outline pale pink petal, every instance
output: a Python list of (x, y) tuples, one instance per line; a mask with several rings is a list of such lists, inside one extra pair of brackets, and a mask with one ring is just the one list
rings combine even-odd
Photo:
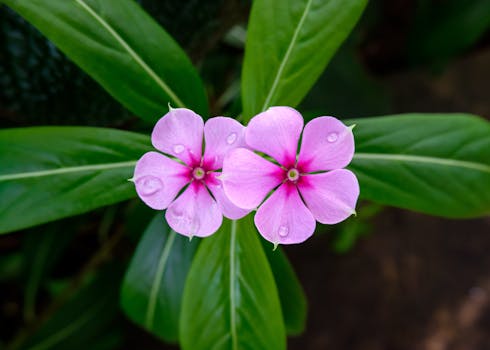
[(354, 139), (352, 129), (346, 126), (340, 121), (333, 117), (318, 117), (309, 122), (305, 127), (302, 138), (302, 142), (300, 152), (298, 159), (298, 168), (303, 172), (309, 172), (330, 170), (343, 168), (350, 163), (354, 153)]
[(305, 206), (298, 193), (297, 187), (289, 182), (282, 185), (261, 205), (256, 214), (254, 219), (256, 227), (262, 236), (269, 241), (275, 244), (290, 244), (301, 243), (310, 237), (314, 232), (316, 224), (315, 220), (309, 209)]
[(207, 121), (204, 126), (205, 149), (204, 156), (204, 165), (207, 169), (211, 169), (213, 170), (222, 168), (223, 160), (226, 153), (231, 150), (240, 147), (246, 147), (244, 137), (245, 127), (235, 120), (227, 117), (216, 117), (208, 120)]
[(247, 149), (240, 148), (231, 151), (225, 156), (223, 164), (223, 170), (220, 177), (222, 181), (225, 193), (232, 203), (241, 208), (246, 209), (254, 209), (260, 204), (271, 190), (282, 182), (285, 176), (285, 171), (278, 166)]
[(193, 166), (198, 165), (201, 159), (202, 153), (203, 130), (204, 126), (202, 118), (191, 110), (183, 108), (172, 108), (159, 120), (155, 126), (151, 136), (152, 143), (155, 148), (167, 154), (172, 155), (180, 159), (188, 165)]
[(236, 220), (241, 218), (248, 214), (251, 210), (242, 209), (233, 204), (228, 198), (225, 194), (223, 189), (222, 182), (216, 178), (219, 174), (217, 173), (209, 173), (206, 179), (206, 185), (213, 195), (218, 204), (223, 215), (229, 219)]
[(289, 107), (271, 107), (266, 111), (259, 114), (251, 119), (246, 129), (245, 138), (248, 145), (253, 149), (264, 153), (272, 157), (283, 166), (290, 167), (295, 164), (299, 138), (304, 124), (301, 114), (294, 109)]
[(172, 202), (178, 193), (190, 180), (190, 173), (188, 168), (174, 160), (156, 152), (148, 152), (139, 159), (135, 167), (134, 175), (132, 180), (135, 184), (136, 190), (140, 198), (150, 207), (157, 210), (163, 210)]
[(221, 225), (222, 221), (222, 215), (218, 205), (209, 193), (203, 184), (199, 182), (193, 181), (189, 186), (175, 201), (171, 203), (166, 212), (165, 217), (170, 227), (178, 233), (191, 237), (193, 236), (204, 237), (208, 236), (216, 232)]
[(338, 169), (325, 173), (308, 175), (302, 176), (301, 180), (298, 185), (299, 190), (308, 207), (311, 211), (317, 221), (326, 224), (335, 224), (344, 220), (355, 213), (355, 209), (360, 190), (356, 176), (351, 171), (344, 169)]

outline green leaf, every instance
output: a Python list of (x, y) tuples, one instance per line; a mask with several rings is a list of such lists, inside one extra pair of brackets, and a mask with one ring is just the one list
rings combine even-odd
[(198, 239), (194, 238), (190, 243), (188, 238), (180, 235), (169, 229), (162, 214), (158, 214), (148, 226), (137, 248), (123, 282), (121, 293), (121, 300), (122, 308), (133, 321), (157, 336), (169, 342), (178, 342), (178, 325), (185, 281), (193, 258), (198, 245)]
[(207, 101), (203, 85), (189, 59), (178, 45), (151, 17), (146, 14), (138, 4), (131, 0), (4, 0), (6, 4), (35, 26), (77, 64), (97, 81), (115, 98), (134, 113), (146, 120), (155, 121), (168, 109), (167, 103), (180, 108), (186, 106), (204, 115), (207, 111)]
[(134, 185), (126, 180), (132, 177), (134, 165), (138, 159), (148, 148), (148, 137), (138, 134), (111, 129), (83, 127), (35, 127), (31, 128), (6, 129), (0, 131), (0, 199), (0, 234), (21, 229), (89, 211), (99, 207), (115, 203), (135, 196)]
[(427, 1), (419, 1), (418, 11), (416, 13), (414, 24), (409, 40), (408, 56), (417, 63), (429, 61), (436, 63), (444, 63), (453, 56), (466, 50), (476, 43), (490, 28), (490, 2), (487, 0), (469, 0), (465, 1), (455, 0), (446, 0), (443, 6)]
[(380, 203), (446, 217), (461, 218), (482, 216), (490, 213), (490, 123), (475, 116), (460, 114), (409, 114), (405, 115), (361, 119), (347, 122), (357, 124), (354, 133), (356, 141), (356, 152), (350, 167), (360, 180), (361, 197)]
[(25, 235), (23, 244), (25, 284), (24, 303), (24, 317), (27, 322), (31, 321), (35, 315), (35, 310), (36, 298), (38, 291), (46, 277), (49, 275), (54, 266), (61, 256), (75, 234), (75, 230), (66, 230), (66, 226), (72, 226), (75, 222), (68, 222), (60, 223), (56, 222), (45, 226), (38, 230), (32, 230)]
[(322, 72), (337, 49), (350, 32), (359, 18), (368, 0), (288, 0), (256, 0), (253, 4), (249, 22), (242, 76), (242, 96), (245, 120), (271, 106), (280, 105), (296, 106), (306, 94)]
[(93, 349), (115, 349), (121, 342), (122, 335), (116, 324), (118, 313), (117, 294), (121, 277), (121, 269), (115, 266), (102, 270), (90, 284), (79, 291), (76, 296), (60, 308), (25, 344), (21, 349), (36, 350), (61, 350), (68, 349), (72, 350)]
[(190, 270), (184, 291), (182, 311), (180, 322), (180, 338), (182, 348), (195, 350), (208, 349), (222, 350), (252, 349), (256, 350), (267, 349), (281, 350), (286, 348), (286, 337), (279, 299), (273, 276), (253, 226), (252, 218), (249, 216), (239, 221), (225, 220), (220, 230), (212, 236), (203, 240), (198, 250)]
[(283, 315), (286, 329), (288, 335), (299, 335), (304, 331), (306, 322), (307, 312), (307, 303), (304, 291), (286, 255), (280, 247), (274, 250), (272, 245), (268, 242), (262, 239), (261, 241), (268, 260), (270, 264), (278, 290)]

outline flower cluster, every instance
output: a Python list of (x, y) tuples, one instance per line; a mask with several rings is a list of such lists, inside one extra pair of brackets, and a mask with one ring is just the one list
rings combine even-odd
[[(257, 209), (254, 220), (258, 230), (263, 237), (274, 244), (291, 244), (303, 242), (313, 234), (317, 221), (327, 224), (335, 224), (354, 214), (359, 191), (358, 181), (352, 172), (343, 168), (351, 162), (354, 152), (354, 140), (352, 129), (333, 117), (317, 117), (305, 125), (300, 113), (290, 107), (273, 107), (251, 119), (246, 128), (232, 118), (220, 117), (211, 118), (205, 124), (200, 116), (187, 109), (172, 109), (157, 122), (151, 137), (153, 146), (162, 153), (148, 152), (137, 163), (133, 177), (138, 195), (147, 205), (158, 210), (166, 209), (165, 217), (171, 228), (182, 235), (205, 237), (217, 231), (222, 222), (222, 216), (232, 219), (238, 219)], [(301, 146), (298, 153), (298, 145), (301, 138)]]

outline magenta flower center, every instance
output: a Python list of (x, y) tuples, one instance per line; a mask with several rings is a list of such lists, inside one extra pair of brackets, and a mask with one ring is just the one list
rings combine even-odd
[(299, 171), (295, 168), (292, 168), (288, 170), (287, 175), (288, 180), (294, 182), (298, 180), (300, 176), (300, 175)]
[(203, 180), (206, 175), (206, 173), (204, 169), (200, 167), (195, 167), (192, 173), (194, 179), (199, 180)]

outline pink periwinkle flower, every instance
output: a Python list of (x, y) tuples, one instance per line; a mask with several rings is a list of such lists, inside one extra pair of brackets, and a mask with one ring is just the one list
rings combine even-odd
[[(334, 117), (319, 117), (312, 120), (303, 128), (304, 122), (300, 113), (290, 107), (273, 107), (251, 119), (245, 131), (245, 142), (250, 149), (238, 148), (230, 151), (224, 159), (222, 176), (224, 191), (233, 204), (241, 208), (250, 210), (258, 207), (254, 220), (260, 234), (269, 241), (275, 244), (291, 244), (303, 242), (314, 233), (316, 221), (326, 224), (334, 224), (342, 221), (354, 213), (359, 193), (359, 186), (356, 176), (350, 171), (343, 168), (350, 163), (354, 153), (354, 139), (352, 130)], [(251, 150), (266, 154), (274, 159), (267, 159)], [(297, 151), (301, 134), (302, 138), (299, 155)]]
[(204, 125), (203, 119), (191, 110), (183, 108), (172, 109), (156, 123), (151, 136), (152, 145), (163, 154), (151, 151), (143, 155), (136, 164), (133, 180), (139, 197), (150, 207), (157, 210), (166, 209), (165, 217), (170, 227), (177, 232), (190, 237), (195, 236), (204, 237), (213, 234), (221, 225), (223, 216), (232, 219), (237, 219), (246, 215), (249, 211), (237, 207), (228, 200), (224, 193), (219, 176), (225, 154), (236, 147), (245, 147), (244, 138), (244, 127), (234, 119), (225, 117), (210, 118)]

